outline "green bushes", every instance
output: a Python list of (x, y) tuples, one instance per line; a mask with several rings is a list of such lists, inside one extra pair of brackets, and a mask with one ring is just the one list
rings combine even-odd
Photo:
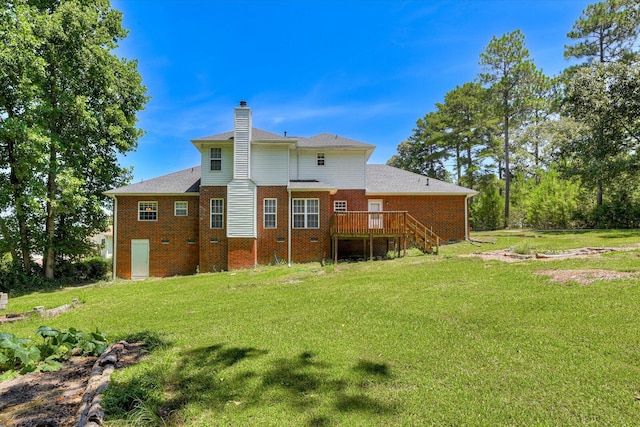
[(65, 286), (107, 279), (112, 267), (112, 261), (98, 257), (93, 257), (78, 261), (60, 260), (55, 267), (55, 279), (51, 280), (44, 277), (41, 267), (37, 264), (32, 263), (30, 276), (25, 273), (15, 265), (9, 253), (7, 253), (0, 257), (0, 291), (9, 293), (14, 296), (38, 290), (56, 289)]

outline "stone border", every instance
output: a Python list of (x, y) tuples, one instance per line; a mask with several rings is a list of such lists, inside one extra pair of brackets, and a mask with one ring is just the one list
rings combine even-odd
[(69, 311), (74, 308), (81, 304), (79, 300), (75, 298), (69, 304), (65, 304), (61, 306), (50, 309), (45, 309), (44, 306), (38, 306), (34, 307), (32, 311), (24, 313), (16, 313), (4, 315), (0, 316), (0, 324), (14, 322), (26, 319), (31, 315), (36, 314), (41, 316), (47, 319), (56, 317), (65, 312)]
[(119, 342), (110, 344), (100, 357), (95, 362), (76, 416), (78, 420), (77, 427), (97, 427), (102, 425), (104, 416), (104, 411), (101, 404), (102, 398), (101, 394), (108, 386), (111, 375), (116, 368), (120, 367), (119, 356), (129, 345), (125, 340)]

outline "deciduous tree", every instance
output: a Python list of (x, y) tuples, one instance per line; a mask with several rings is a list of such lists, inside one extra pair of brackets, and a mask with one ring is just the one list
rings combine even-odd
[[(136, 115), (143, 107), (146, 97), (136, 63), (117, 56), (113, 53), (118, 41), (126, 36), (121, 13), (111, 8), (109, 0), (17, 0), (5, 3), (1, 35), (15, 42), (2, 51), (2, 67), (25, 65), (17, 78), (3, 72), (2, 95), (0, 141), (2, 147), (0, 165), (7, 165), (2, 192), (14, 196), (4, 199), (5, 226), (8, 231), (19, 230), (20, 238), (10, 238), (20, 242), (21, 250), (43, 252), (46, 277), (53, 277), (56, 256), (77, 256), (86, 249), (83, 245), (87, 237), (106, 227), (105, 198), (101, 192), (126, 181), (129, 172), (118, 165), (117, 155), (134, 149), (142, 131), (136, 127)], [(19, 44), (22, 37), (30, 44), (26, 47)], [(33, 216), (33, 221), (23, 220), (20, 216)], [(19, 85), (10, 85), (12, 78), (18, 79)], [(29, 204), (37, 205), (39, 209), (29, 210)], [(28, 264), (28, 256), (24, 256), (23, 264)]]

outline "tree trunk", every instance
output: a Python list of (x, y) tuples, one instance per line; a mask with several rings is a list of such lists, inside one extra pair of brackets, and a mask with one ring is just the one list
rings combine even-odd
[(598, 182), (597, 187), (597, 192), (596, 196), (597, 200), (597, 206), (602, 206), (603, 202), (603, 186), (601, 182)]
[(504, 148), (505, 165), (504, 169), (505, 189), (505, 194), (504, 227), (508, 229), (509, 221), (509, 216), (510, 194), (510, 176), (509, 153), (509, 118), (507, 115), (504, 117), (505, 121)]
[(15, 152), (16, 150), (14, 141), (8, 141), (8, 156), (10, 171), (10, 182), (16, 215), (16, 219), (18, 223), (19, 239), (19, 246), (21, 254), (20, 258), (16, 255), (13, 262), (22, 262), (23, 272), (27, 275), (31, 275), (31, 263), (26, 212), (20, 198), (24, 197), (24, 179), (17, 174), (18, 164), (18, 159)]
[(474, 187), (473, 177), (472, 162), (472, 152), (471, 145), (470, 143), (467, 147), (467, 181), (466, 186), (467, 184), (468, 188), (473, 189)]
[(56, 152), (55, 145), (52, 140), (50, 151), (50, 161), (47, 186), (47, 204), (46, 202), (47, 215), (45, 229), (46, 241), (45, 245), (44, 262), (45, 277), (49, 279), (54, 279), (54, 267), (55, 257), (53, 245), (55, 230), (55, 208), (56, 186), (56, 169), (57, 165), (56, 158)]

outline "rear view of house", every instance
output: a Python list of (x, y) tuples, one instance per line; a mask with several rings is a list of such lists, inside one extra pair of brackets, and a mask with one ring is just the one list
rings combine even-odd
[(191, 140), (200, 154), (201, 162), (199, 166), (105, 192), (114, 199), (114, 269), (116, 276), (124, 278), (158, 277), (243, 268), (278, 262), (299, 263), (354, 256), (365, 257), (380, 256), (409, 244), (416, 245), (426, 252), (436, 251), (440, 240), (463, 240), (468, 234), (468, 199), (475, 191), (385, 165), (367, 164), (375, 146), (332, 134), (322, 134), (307, 138), (282, 136), (252, 127), (252, 112), (243, 101), (234, 111), (234, 127), (232, 131)]

